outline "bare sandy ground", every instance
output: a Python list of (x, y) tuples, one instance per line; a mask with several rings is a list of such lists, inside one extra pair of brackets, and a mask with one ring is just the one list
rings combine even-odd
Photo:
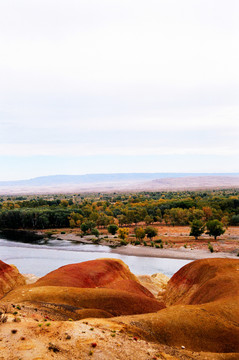
[(194, 260), (208, 258), (235, 258), (236, 254), (232, 253), (222, 252), (216, 252), (212, 253), (208, 250), (203, 250), (180, 247), (181, 248), (163, 249), (159, 249), (140, 246), (136, 247), (129, 244), (126, 246), (115, 249), (112, 249), (112, 252), (124, 255), (140, 256), (149, 257), (168, 258), (179, 259)]
[(29, 316), (23, 317), (18, 313), (19, 322), (14, 321), (16, 317), (8, 313), (8, 319), (6, 323), (1, 324), (0, 339), (0, 360), (44, 360), (48, 359), (63, 360), (85, 360), (89, 359), (106, 360), (118, 359), (119, 360), (191, 360), (234, 360), (238, 359), (237, 354), (223, 354), (196, 352), (190, 351), (182, 347), (172, 347), (143, 340), (138, 334), (128, 332), (124, 325), (111, 322), (104, 319), (89, 319), (81, 321), (56, 321), (46, 322), (42, 319), (37, 317), (33, 318)]

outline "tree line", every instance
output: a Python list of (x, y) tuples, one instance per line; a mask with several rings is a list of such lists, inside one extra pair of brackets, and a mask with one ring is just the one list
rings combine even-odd
[(205, 224), (212, 220), (218, 220), (225, 226), (232, 225), (239, 226), (239, 193), (235, 190), (222, 190), (220, 191), (194, 192), (164, 192), (152, 193), (146, 192), (134, 194), (87, 194), (83, 196), (80, 194), (68, 196), (59, 195), (46, 197), (19, 198), (9, 197), (6, 199), (0, 199), (0, 228), (10, 228), (37, 229), (74, 227), (93, 228), (103, 228), (107, 227), (111, 224), (115, 224), (120, 227), (137, 226), (142, 222), (148, 226), (158, 223), (175, 226), (191, 225), (194, 221), (199, 221)]

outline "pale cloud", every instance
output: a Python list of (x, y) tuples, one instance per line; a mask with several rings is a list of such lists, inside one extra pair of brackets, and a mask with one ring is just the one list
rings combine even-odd
[(60, 144), (21, 144), (0, 144), (0, 156), (13, 156), (17, 157), (36, 156), (64, 156), (77, 157), (106, 155), (135, 156), (150, 156), (154, 155), (158, 156), (163, 155), (209, 155), (222, 156), (239, 155), (239, 149), (232, 146), (204, 147), (205, 148), (199, 147), (179, 146), (175, 147), (171, 146), (156, 146), (152, 147), (136, 145), (137, 146), (105, 146), (99, 145), (97, 146), (93, 143), (83, 144), (65, 143), (64, 145)]
[[(143, 156), (188, 155), (238, 156), (237, 138), (239, 134), (239, 49), (238, 45), (239, 31), (238, 15), (239, 3), (234, 0), (147, 0), (57, 0), (44, 0), (37, 2), (26, 0), (3, 0), (0, 7), (0, 156), (23, 156), (91, 156), (104, 155)], [(201, 163), (199, 171), (204, 171)], [(142, 164), (142, 170), (147, 163)]]
[[(116, 131), (120, 130), (131, 131), (142, 131), (146, 130), (159, 131), (165, 131), (170, 130), (173, 132), (177, 130), (206, 130), (219, 129), (239, 131), (239, 106), (217, 107), (207, 107), (204, 111), (198, 107), (193, 111), (188, 111), (184, 109), (168, 109), (167, 112), (158, 110), (158, 115), (133, 115), (115, 116), (109, 115), (90, 118), (87, 115), (84, 120), (84, 114), (82, 115), (79, 110), (75, 110), (79, 113), (79, 117), (73, 115), (71, 110), (65, 112), (63, 116), (59, 111), (59, 116), (55, 110), (52, 118), (45, 118), (46, 114), (37, 113), (28, 109), (25, 112), (25, 117), (20, 121), (21, 127), (26, 127), (39, 129), (43, 128), (54, 129), (57, 131), (63, 130), (67, 127), (73, 128), (76, 131)], [(0, 124), (14, 128), (19, 123), (19, 119), (16, 115), (18, 114), (18, 110), (9, 112), (12, 116), (12, 121), (1, 120)], [(49, 116), (52, 115), (50, 110), (48, 109)]]
[(4, 69), (1, 77), (4, 88), (10, 90), (13, 84), (15, 88), (23, 92), (56, 91), (64, 91), (69, 88), (73, 91), (99, 89), (104, 91), (113, 86), (124, 86), (132, 83), (138, 86), (159, 83), (163, 86), (176, 85), (180, 88), (213, 84), (216, 85), (238, 81), (239, 75), (236, 70), (239, 59), (238, 42), (239, 29), (235, 14), (239, 7), (234, 1), (210, 1), (210, 5), (205, 1), (153, 1), (123, 1), (113, 0), (111, 5), (109, 1), (67, 1), (57, 2), (53, 0), (33, 4), (30, 0), (21, 1), (21, 5), (12, 0), (8, 5), (4, 4), (0, 17), (2, 30), (0, 63)]

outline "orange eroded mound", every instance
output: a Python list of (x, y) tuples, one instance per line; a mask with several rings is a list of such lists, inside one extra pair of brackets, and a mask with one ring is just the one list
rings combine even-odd
[(0, 262), (0, 298), (1, 298), (7, 293), (13, 289), (20, 285), (24, 285), (25, 283), (24, 277), (19, 273), (16, 267), (7, 264), (1, 261)]
[(109, 288), (132, 293), (153, 298), (155, 297), (144, 287), (140, 284), (136, 276), (130, 272), (129, 268), (120, 260), (116, 259), (99, 259), (97, 260), (87, 261), (85, 262), (67, 265), (53, 271), (41, 278), (33, 285), (34, 287), (45, 286), (62, 286), (67, 287), (90, 288)]
[[(90, 317), (100, 318), (76, 323), (78, 337), (79, 335), (78, 326), (85, 326), (91, 321), (90, 332), (93, 324), (100, 329), (113, 329), (118, 326), (122, 327), (127, 340), (129, 334), (134, 334), (140, 347), (141, 338), (150, 341), (160, 343), (164, 348), (175, 346), (184, 351), (189, 351), (208, 352), (201, 355), (203, 359), (239, 359), (239, 260), (225, 259), (208, 259), (195, 261), (183, 267), (171, 278), (166, 289), (165, 298), (168, 307), (154, 298), (145, 288), (138, 283), (136, 278), (122, 261), (110, 259), (103, 259), (65, 266), (53, 272), (38, 280), (35, 284), (19, 287), (10, 292), (2, 298), (1, 305), (12, 313), (16, 308), (21, 309), (19, 316), (25, 322), (25, 316), (43, 322), (44, 316), (58, 320), (66, 320), (70, 318), (77, 320)], [(188, 357), (183, 355), (180, 359), (189, 359), (199, 358), (200, 354), (190, 357), (193, 353)], [(46, 330), (42, 323), (38, 330), (41, 334)], [(112, 339), (118, 339), (114, 331)], [(134, 358), (135, 353), (128, 358)], [(14, 323), (14, 329), (18, 326)], [(8, 336), (5, 343), (8, 344)]]
[(235, 259), (206, 259), (195, 261), (181, 268), (169, 281), (167, 288), (165, 300), (168, 305), (183, 304), (200, 304), (215, 301), (221, 299), (237, 296), (239, 296), (239, 260)]
[(145, 338), (172, 346), (184, 346), (188, 349), (196, 351), (204, 351), (226, 353), (239, 353), (239, 260), (225, 259), (206, 259), (192, 262), (181, 269), (170, 279), (166, 292), (166, 302), (169, 307), (154, 314), (150, 314), (127, 317), (121, 317), (113, 321), (122, 322), (135, 327), (140, 330)]
[(111, 289), (99, 288), (98, 289), (54, 286), (48, 286), (34, 287), (31, 285), (27, 285), (29, 286), (21, 287), (11, 292), (6, 296), (4, 298), (4, 303), (21, 303), (25, 302), (34, 304), (38, 302), (39, 306), (42, 306), (46, 304), (63, 304), (73, 306), (82, 309), (99, 309), (108, 312), (110, 315), (115, 316), (155, 312), (165, 307), (163, 303), (148, 297), (123, 291)]
[[(17, 303), (28, 302), (28, 306), (33, 307), (37, 303), (37, 307), (48, 307), (52, 314), (54, 313), (54, 306), (63, 317), (71, 311), (74, 318), (82, 318), (89, 315), (89, 311), (82, 311), (84, 309), (98, 310), (106, 311), (109, 316), (114, 316), (149, 313), (165, 308), (164, 302), (156, 300), (149, 290), (141, 285), (135, 275), (131, 273), (129, 269), (121, 260), (113, 259), (99, 259), (91, 261), (64, 266), (54, 271), (39, 279), (36, 283), (17, 289), (6, 296), (3, 300), (5, 302)], [(76, 308), (70, 310), (60, 305), (67, 305)]]

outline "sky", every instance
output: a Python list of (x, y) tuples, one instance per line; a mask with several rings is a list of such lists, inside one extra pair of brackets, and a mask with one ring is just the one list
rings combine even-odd
[(50, 0), (1, 0), (0, 8), (0, 180), (10, 180), (25, 179), (43, 175), (130, 172), (239, 172), (239, 46), (239, 2), (235, 0)]

